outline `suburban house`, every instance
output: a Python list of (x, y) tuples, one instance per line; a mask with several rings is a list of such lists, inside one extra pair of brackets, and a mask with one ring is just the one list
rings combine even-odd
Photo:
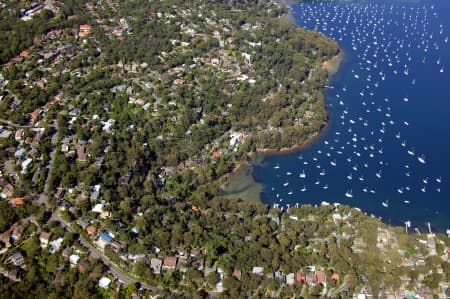
[(294, 285), (295, 281), (295, 275), (294, 273), (290, 273), (286, 275), (286, 283), (289, 285)]
[(62, 259), (68, 260), (72, 254), (72, 252), (71, 248), (68, 247), (66, 248), (63, 250), (62, 249), (61, 256), (64, 258)]
[(22, 236), (24, 229), (22, 225), (15, 223), (12, 228), (11, 239), (14, 241), (18, 240)]
[(232, 276), (238, 280), (241, 280), (242, 273), (241, 270), (235, 269), (234, 270), (232, 274)]
[(324, 271), (317, 271), (316, 273), (317, 279), (317, 283), (322, 284), (320, 285), (326, 286), (326, 276)]
[(90, 265), (89, 261), (87, 259), (83, 259), (83, 260), (79, 262), (78, 267), (80, 272), (85, 272), (88, 268)]
[(63, 199), (58, 202), (58, 206), (59, 210), (64, 211), (70, 209), (72, 206), (72, 204), (66, 200), (64, 199)]
[(199, 271), (202, 271), (204, 268), (204, 259), (194, 259), (191, 264), (191, 265)]
[(262, 276), (264, 273), (264, 268), (262, 267), (255, 266), (254, 268), (253, 266), (252, 273), (254, 274)]
[(21, 253), (18, 252), (9, 257), (6, 261), (7, 264), (13, 264), (15, 266), (22, 266), (25, 262), (23, 257)]
[(112, 281), (108, 278), (104, 276), (105, 277), (102, 277), (99, 281), (99, 287), (105, 289), (107, 289)]
[(162, 268), (164, 270), (175, 269), (175, 268), (177, 264), (178, 259), (177, 257), (169, 256), (170, 257), (165, 257), (164, 260)]
[(305, 277), (299, 272), (297, 272), (295, 278), (298, 284), (299, 283), (306, 284), (306, 277)]
[(108, 245), (113, 241), (114, 237), (113, 235), (107, 232), (102, 232), (99, 236), (97, 240), (95, 242), (98, 247), (102, 249), (104, 249), (106, 245)]
[(91, 26), (87, 24), (81, 24), (79, 27), (79, 36), (82, 37), (86, 37), (90, 35), (91, 31)]
[(162, 265), (162, 260), (157, 258), (151, 258), (150, 263), (150, 268), (152, 269), (153, 273), (158, 274), (160, 273)]
[(50, 238), (51, 238), (52, 234), (51, 232), (42, 232), (39, 237), (41, 247), (44, 248), (46, 248), (48, 246)]
[(77, 264), (79, 263), (80, 257), (77, 255), (72, 254), (71, 256), (70, 254), (69, 261), (72, 266), (78, 265)]
[(10, 205), (14, 208), (20, 207), (22, 206), (24, 202), (23, 198), (19, 197), (21, 198), (15, 198), (11, 199), (9, 203), (10, 203)]
[(332, 280), (336, 282), (340, 281), (339, 280), (339, 274), (335, 273), (333, 273), (331, 277), (331, 281)]
[(50, 243), (51, 248), (53, 252), (59, 251), (64, 240), (62, 237), (59, 238), (51, 242)]
[(91, 236), (95, 235), (96, 231), (97, 231), (95, 226), (91, 225), (90, 225), (85, 228), (85, 229), (89, 236)]

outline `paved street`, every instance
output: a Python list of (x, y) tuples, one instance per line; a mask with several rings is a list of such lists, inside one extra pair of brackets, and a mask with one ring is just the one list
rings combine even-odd
[[(126, 274), (116, 265), (109, 260), (104, 254), (81, 235), (80, 234), (79, 240), (82, 245), (86, 247), (90, 255), (96, 259), (100, 260), (108, 267), (110, 271), (121, 283), (126, 284), (140, 283), (142, 288), (150, 290), (158, 290), (157, 288), (153, 288)], [(45, 181), (44, 190), (39, 196), (37, 200), (37, 205), (45, 205), (48, 209), (48, 198), (52, 191), (50, 188), (50, 178), (55, 162), (55, 152), (57, 148), (58, 134), (58, 126), (56, 121), (54, 126), (55, 132), (52, 137), (51, 142), (51, 150), (49, 154), (50, 158), (49, 164), (47, 166), (47, 176)], [(56, 211), (49, 220), (57, 221), (70, 232), (74, 232), (71, 224), (60, 217)], [(14, 170), (14, 165), (8, 160), (4, 165), (6, 171), (17, 180), (18, 178), (17, 174)], [(0, 119), (0, 123), (8, 125), (15, 128), (31, 128), (28, 126), (20, 126), (12, 123), (6, 120)], [(7, 276), (8, 274), (0, 268), (0, 274)]]
[[(110, 262), (106, 257), (100, 250), (96, 248), (80, 234), (79, 239), (80, 243), (87, 248), (91, 256), (102, 261), (110, 270), (113, 275), (120, 281), (125, 284), (130, 284), (139, 282), (138, 280), (130, 277), (123, 273), (119, 267)], [(71, 224), (66, 221), (57, 214), (59, 213), (53, 213), (51, 219), (60, 222), (62, 226), (64, 226), (69, 232), (74, 232), (71, 226)]]

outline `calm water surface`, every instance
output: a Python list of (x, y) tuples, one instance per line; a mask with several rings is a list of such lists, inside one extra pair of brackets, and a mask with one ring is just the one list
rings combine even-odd
[(450, 1), (440, 0), (433, 1), (428, 0), (416, 2), (345, 2), (337, 1), (293, 4), (293, 14), (298, 25), (324, 33), (337, 41), (345, 52), (345, 58), (326, 93), (331, 120), (330, 128), (318, 142), (301, 151), (285, 155), (270, 155), (252, 171), (254, 178), (264, 186), (261, 196), (264, 203), (286, 207), (304, 203), (319, 204), (323, 201), (344, 203), (383, 218), (388, 223), (400, 225), (409, 220), (413, 227), (423, 228), (428, 221), (434, 229), (442, 231), (450, 227), (450, 133), (450, 40), (450, 18), (446, 17), (450, 9)]

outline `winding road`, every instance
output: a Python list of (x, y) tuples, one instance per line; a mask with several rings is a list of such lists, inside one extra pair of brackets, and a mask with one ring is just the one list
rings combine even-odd
[[(123, 284), (128, 284), (139, 283), (144, 289), (153, 290), (159, 290), (159, 289), (149, 286), (135, 278), (131, 277), (123, 272), (120, 268), (108, 259), (100, 250), (95, 247), (87, 240), (81, 235), (79, 235), (79, 240), (81, 244), (87, 248), (90, 255), (97, 259), (101, 260), (109, 269), (112, 274)], [(51, 190), (49, 186), (51, 173), (54, 166), (55, 156), (55, 151), (57, 147), (58, 135), (58, 125), (56, 121), (54, 126), (55, 132), (51, 140), (51, 152), (49, 153), (50, 159), (48, 166), (47, 165), (48, 171), (47, 176), (44, 187), (44, 191), (41, 193), (37, 202), (40, 205), (44, 205), (49, 208), (48, 202), (48, 198)], [(70, 223), (64, 220), (57, 212), (53, 212), (51, 217), (49, 221), (52, 220), (58, 221), (60, 224), (70, 232), (75, 232)]]

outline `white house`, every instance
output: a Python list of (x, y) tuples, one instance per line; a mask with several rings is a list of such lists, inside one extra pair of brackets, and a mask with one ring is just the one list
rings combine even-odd
[(102, 289), (107, 289), (112, 281), (110, 281), (112, 280), (106, 277), (102, 277), (99, 281), (99, 287), (104, 288)]

